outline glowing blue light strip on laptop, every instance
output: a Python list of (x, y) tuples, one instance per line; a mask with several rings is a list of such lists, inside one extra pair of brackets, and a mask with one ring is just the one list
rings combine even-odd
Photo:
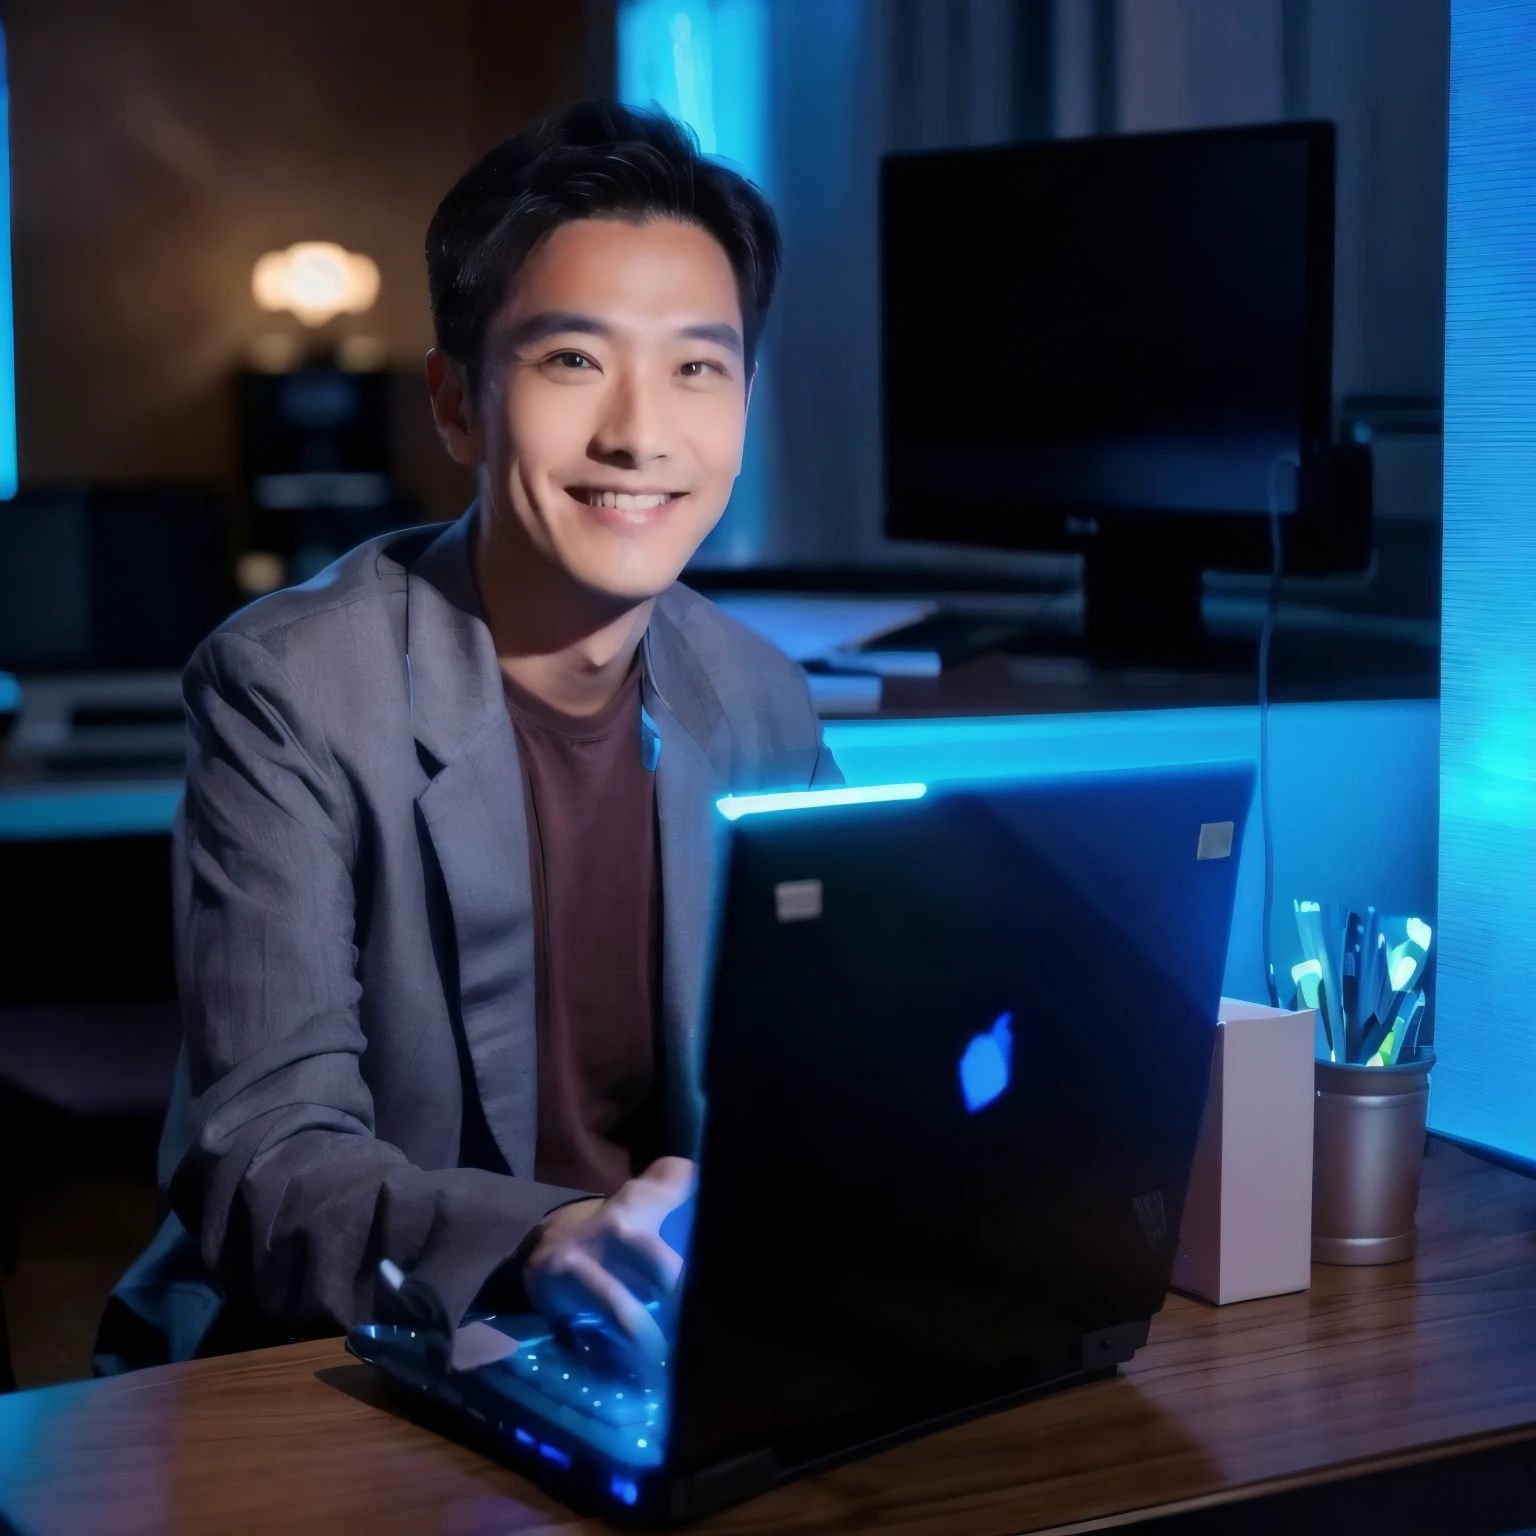
[(927, 785), (920, 783), (895, 784), (724, 797), (716, 801), (717, 810), (730, 821), (752, 814), (868, 803), (916, 800), (926, 793)]

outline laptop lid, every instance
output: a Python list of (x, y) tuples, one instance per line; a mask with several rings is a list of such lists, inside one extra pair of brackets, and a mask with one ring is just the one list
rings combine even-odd
[(929, 789), (918, 798), (838, 804), (799, 795), (788, 808), (735, 820), (716, 966), (700, 1180), (676, 1344), (668, 1464), (676, 1472), (738, 1458), (788, 1468), (1089, 1369), (1116, 1330), (1151, 1319), (1166, 1291), (1209, 1074), (1252, 769), (1216, 766)]

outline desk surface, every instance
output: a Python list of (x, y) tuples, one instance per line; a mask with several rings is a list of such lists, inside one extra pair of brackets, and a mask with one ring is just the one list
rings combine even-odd
[[(1504, 1444), (1536, 1454), (1536, 1184), (1435, 1142), (1426, 1164), (1418, 1259), (1377, 1269), (1316, 1269), (1310, 1292), (1219, 1309), (1173, 1296), (1154, 1324), (1150, 1343), (1121, 1375), (959, 1427), (785, 1488), (691, 1528), (703, 1532), (753, 1533), (876, 1530), (896, 1536), (983, 1536), (1116, 1525)], [(327, 1340), (0, 1398), (0, 1512), (38, 1536), (77, 1532), (508, 1532), (595, 1530), (511, 1472), (396, 1415), (371, 1372)]]

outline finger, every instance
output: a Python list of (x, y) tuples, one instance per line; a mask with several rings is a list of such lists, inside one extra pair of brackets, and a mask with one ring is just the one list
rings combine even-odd
[(692, 1193), (696, 1179), (696, 1165), (688, 1159), (674, 1156), (664, 1156), (653, 1161), (640, 1177), (647, 1183), (657, 1185), (671, 1198), (671, 1206), (678, 1205)]
[(666, 1339), (658, 1324), (640, 1301), (617, 1277), (610, 1273), (589, 1253), (574, 1249), (561, 1265), (562, 1277), (571, 1287), (563, 1299), (578, 1300), (578, 1304), (562, 1311), (562, 1318), (581, 1310), (595, 1310), (613, 1329), (616, 1336), (643, 1358), (660, 1364), (665, 1362), (667, 1350)]
[(588, 1314), (605, 1326), (613, 1324), (613, 1309), (604, 1293), (613, 1277), (606, 1275), (600, 1264), (578, 1247), (571, 1245), (552, 1255), (544, 1263), (528, 1268), (526, 1284), (529, 1300), (542, 1315), (553, 1322), (570, 1322)]
[(610, 1272), (621, 1273), (634, 1290), (648, 1297), (664, 1298), (675, 1291), (683, 1270), (683, 1260), (655, 1231), (620, 1223), (604, 1234), (603, 1263)]

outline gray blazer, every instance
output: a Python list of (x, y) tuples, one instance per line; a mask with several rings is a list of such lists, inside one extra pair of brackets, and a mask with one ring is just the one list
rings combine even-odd
[[(533, 935), (527, 836), (515, 738), (469, 560), (473, 509), (456, 523), (367, 542), (305, 585), (267, 597), (232, 617), (202, 644), (185, 673), (190, 775), (176, 835), (177, 968), (187, 1043), (160, 1155), (172, 1213), (115, 1292), (98, 1341), (98, 1369), (107, 1370), (348, 1325), (371, 1312), (377, 1260), (386, 1255), (432, 1282), (458, 1316), (542, 1216), (577, 1193), (533, 1179), (537, 1116)], [(839, 782), (800, 671), (776, 649), (680, 585), (660, 598), (643, 644), (642, 704), (661, 745), (656, 767), (664, 918), (661, 1058), (669, 1149), (691, 1154), (701, 1125), (701, 1004), (722, 847), (711, 802), (722, 793)]]

